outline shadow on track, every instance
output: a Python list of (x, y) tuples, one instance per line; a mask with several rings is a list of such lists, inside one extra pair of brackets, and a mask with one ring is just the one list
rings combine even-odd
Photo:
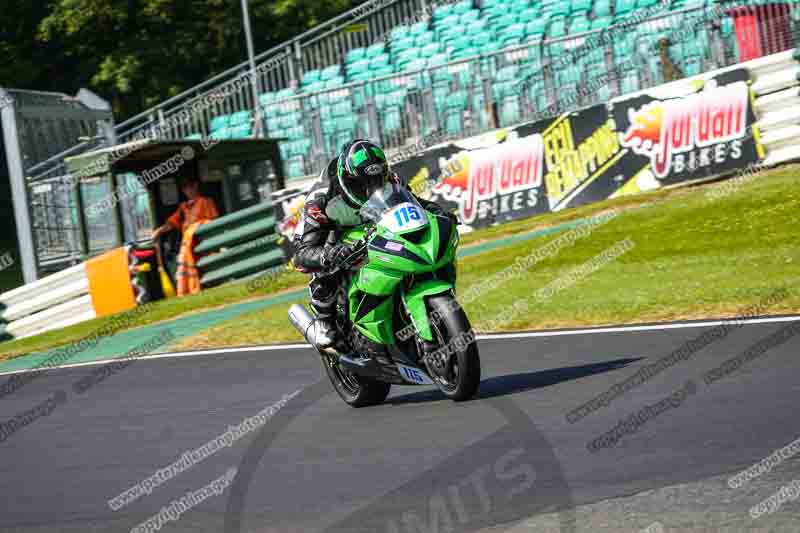
[[(553, 385), (563, 382), (582, 378), (601, 373), (617, 370), (645, 358), (622, 358), (599, 363), (540, 371), (492, 377), (482, 381), (476, 399), (486, 399), (520, 393)], [(397, 405), (445, 400), (447, 399), (439, 390), (427, 390), (425, 391), (398, 396), (387, 399), (386, 404)]]

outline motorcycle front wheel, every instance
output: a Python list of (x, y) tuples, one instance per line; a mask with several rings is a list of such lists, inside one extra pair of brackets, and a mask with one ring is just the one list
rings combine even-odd
[(432, 328), (434, 340), (445, 353), (452, 353), (445, 377), (433, 373), (434, 380), (440, 390), (449, 398), (454, 401), (462, 401), (470, 399), (477, 393), (480, 384), (481, 374), (480, 359), (474, 332), (465, 313), (452, 294), (440, 294), (427, 298), (430, 316), (440, 317), (432, 322)]
[(322, 361), (327, 374), (338, 395), (350, 406), (356, 408), (371, 406), (383, 403), (390, 391), (391, 384), (360, 376), (343, 370), (333, 357), (325, 356)]

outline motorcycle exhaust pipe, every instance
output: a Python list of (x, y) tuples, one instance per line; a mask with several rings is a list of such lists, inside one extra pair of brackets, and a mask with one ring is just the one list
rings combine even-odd
[(315, 318), (302, 304), (294, 304), (289, 308), (288, 317), (290, 322), (305, 339), (308, 343), (314, 346), (314, 333), (313, 329)]

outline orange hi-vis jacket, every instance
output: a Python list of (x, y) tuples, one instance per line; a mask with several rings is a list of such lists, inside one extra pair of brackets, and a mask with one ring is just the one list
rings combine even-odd
[(177, 211), (167, 219), (169, 225), (181, 231), (182, 234), (194, 223), (204, 219), (211, 220), (219, 218), (219, 212), (215, 203), (211, 198), (201, 196), (192, 201), (188, 201), (181, 203)]
[(168, 224), (180, 230), (182, 237), (181, 246), (178, 258), (178, 268), (176, 273), (177, 291), (179, 297), (197, 293), (201, 291), (200, 276), (196, 264), (196, 259), (194, 255), (195, 233), (201, 225), (219, 217), (219, 212), (213, 200), (206, 197), (199, 197), (194, 200), (181, 203), (178, 209), (168, 220)]

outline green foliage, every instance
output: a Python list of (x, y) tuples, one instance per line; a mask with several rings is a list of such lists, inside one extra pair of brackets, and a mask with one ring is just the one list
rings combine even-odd
[[(74, 93), (81, 87), (89, 88), (111, 101), (118, 118), (122, 120), (208, 79), (214, 75), (244, 61), (246, 53), (240, 2), (236, 0), (52, 0), (48, 2), (20, 0), (5, 0), (0, 16), (0, 57), (12, 59), (0, 62), (0, 86)], [(358, 4), (362, 0), (249, 0), (256, 52), (267, 50)]]

